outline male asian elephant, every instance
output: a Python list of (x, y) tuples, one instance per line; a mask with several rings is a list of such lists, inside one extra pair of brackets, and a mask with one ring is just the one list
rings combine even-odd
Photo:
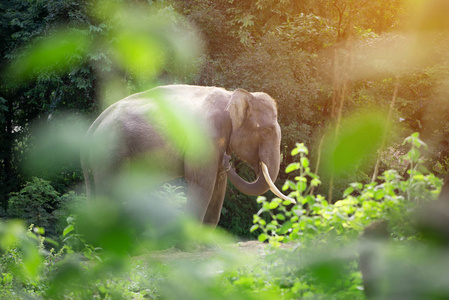
[[(201, 222), (215, 226), (219, 220), (225, 194), (228, 177), (240, 191), (249, 195), (260, 195), (270, 189), (280, 197), (294, 201), (280, 193), (273, 184), (278, 175), (280, 164), (280, 151), (281, 133), (277, 118), (276, 102), (264, 92), (250, 93), (242, 89), (238, 89), (232, 92), (222, 88), (180, 85), (158, 87), (145, 92), (132, 95), (108, 107), (93, 123), (87, 133), (87, 138), (93, 141), (103, 139), (101, 149), (89, 149), (83, 152), (81, 161), (88, 195), (91, 198), (92, 178), (97, 194), (102, 188), (107, 189), (105, 183), (109, 175), (115, 172), (133, 157), (147, 159), (147, 163), (153, 165), (170, 178), (185, 177), (188, 186), (187, 199), (187, 208)], [(211, 147), (210, 155), (206, 157), (204, 163), (195, 163), (187, 159), (191, 150), (189, 145), (176, 145), (161, 134), (163, 122), (152, 122), (158, 114), (155, 98), (162, 96), (164, 101), (181, 108), (193, 116), (203, 128)], [(229, 157), (231, 153), (250, 164), (257, 174), (257, 179), (253, 182), (244, 181), (229, 165)]]

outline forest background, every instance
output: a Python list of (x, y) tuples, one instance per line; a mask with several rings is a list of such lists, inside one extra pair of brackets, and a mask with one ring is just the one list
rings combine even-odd
[[(406, 175), (407, 164), (399, 163), (399, 157), (405, 153), (401, 141), (413, 132), (420, 132), (420, 137), (428, 144), (426, 168), (441, 177), (447, 172), (449, 117), (449, 38), (445, 16), (449, 6), (443, 1), (426, 2), (399, 0), (356, 1), (344, 0), (273, 1), (269, 0), (249, 1), (122, 1), (132, 8), (146, 2), (158, 9), (158, 16), (169, 24), (179, 25), (194, 34), (186, 34), (176, 28), (172, 37), (154, 27), (153, 32), (160, 42), (176, 45), (176, 40), (201, 42), (190, 43), (196, 55), (183, 57), (178, 53), (152, 53), (158, 60), (158, 71), (121, 69), (110, 46), (118, 41), (109, 39), (119, 26), (106, 17), (92, 13), (97, 2), (64, 0), (36, 1), (11, 0), (0, 4), (0, 125), (0, 217), (15, 213), (8, 206), (11, 197), (35, 176), (49, 180), (59, 196), (75, 189), (82, 194), (82, 175), (76, 153), (69, 152), (70, 160), (52, 152), (52, 165), (44, 168), (33, 154), (44, 138), (33, 130), (32, 123), (41, 122), (56, 130), (61, 123), (57, 122), (59, 116), (83, 116), (92, 121), (110, 103), (130, 94), (163, 84), (180, 83), (224, 87), (231, 90), (238, 88), (266, 92), (277, 100), (282, 136), (282, 171), (294, 160), (289, 154), (298, 141), (309, 146), (314, 169), (322, 178), (323, 183), (318, 192), (339, 200), (349, 182), (369, 182), (374, 174), (393, 168)], [(334, 180), (320, 172), (319, 163), (322, 137), (330, 125), (339, 124), (345, 116), (360, 115), (373, 109), (382, 112), (391, 127), (376, 169), (376, 151), (371, 155), (373, 163), (364, 168), (356, 166), (355, 170)], [(62, 31), (80, 38), (80, 46), (82, 55), (74, 51), (54, 68), (43, 63), (27, 67), (26, 49)], [(258, 207), (254, 197), (245, 196), (229, 186), (220, 225), (237, 235), (247, 236)], [(78, 132), (86, 129), (78, 123), (65, 119), (65, 125)], [(21, 69), (29, 78), (14, 79), (14, 74), (6, 70)], [(237, 164), (240, 173), (250, 173), (243, 164)], [(280, 181), (284, 182), (290, 176), (281, 172)], [(59, 147), (50, 141), (45, 147)]]

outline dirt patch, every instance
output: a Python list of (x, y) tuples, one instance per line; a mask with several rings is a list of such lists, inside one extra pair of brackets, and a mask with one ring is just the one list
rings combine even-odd
[(154, 251), (148, 254), (143, 255), (133, 258), (136, 260), (155, 260), (164, 263), (170, 263), (180, 261), (188, 261), (193, 262), (206, 260), (219, 254), (225, 251), (231, 251), (235, 253), (252, 257), (262, 257), (267, 251), (267, 244), (256, 241), (247, 241), (243, 242), (239, 242), (234, 244), (212, 247), (198, 246), (198, 248), (189, 251), (185, 251), (175, 248), (165, 249), (167, 250)]

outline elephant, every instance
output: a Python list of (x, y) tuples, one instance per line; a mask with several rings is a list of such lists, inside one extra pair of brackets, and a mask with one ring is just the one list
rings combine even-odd
[[(261, 195), (270, 189), (279, 197), (294, 202), (294, 200), (282, 194), (273, 183), (278, 176), (280, 165), (280, 153), (281, 131), (277, 119), (277, 109), (275, 101), (267, 94), (262, 92), (250, 93), (243, 89), (229, 91), (223, 88), (183, 85), (170, 85), (153, 88), (147, 91), (131, 95), (113, 104), (103, 111), (88, 129), (86, 136), (90, 141), (101, 140), (101, 149), (86, 149), (81, 156), (81, 161), (87, 192), (88, 199), (92, 197), (94, 187), (96, 192), (108, 190), (105, 184), (107, 177), (118, 170), (128, 161), (134, 157), (143, 157), (166, 175), (166, 179), (184, 177), (187, 184), (187, 209), (198, 221), (215, 227), (219, 221), (227, 184), (227, 177), (239, 191), (249, 195)], [(194, 116), (209, 141), (210, 153), (202, 163), (188, 160), (190, 145), (176, 145), (161, 133), (164, 123), (158, 122), (152, 116), (158, 116), (158, 109), (155, 99), (163, 94), (163, 100)], [(257, 178), (252, 183), (242, 179), (230, 165), (229, 158), (232, 153), (249, 164), (257, 174)]]

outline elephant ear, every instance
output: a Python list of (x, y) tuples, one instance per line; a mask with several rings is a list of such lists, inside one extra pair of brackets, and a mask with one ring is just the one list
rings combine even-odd
[(250, 93), (242, 89), (238, 89), (233, 92), (230, 102), (226, 108), (226, 111), (229, 111), (233, 129), (234, 130), (238, 129), (242, 124), (246, 115), (249, 104), (249, 100), (252, 96)]

